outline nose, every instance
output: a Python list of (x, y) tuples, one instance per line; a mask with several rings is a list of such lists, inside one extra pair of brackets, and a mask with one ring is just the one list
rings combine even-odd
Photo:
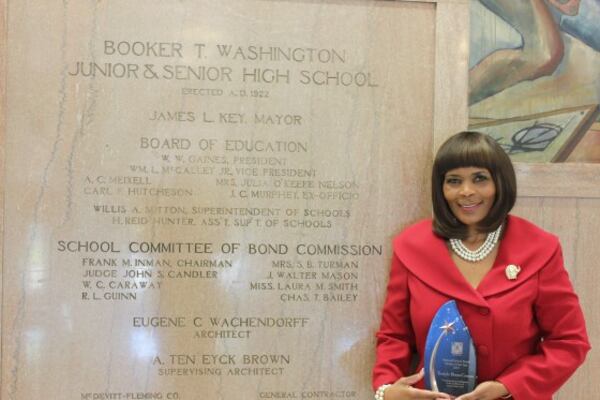
[(463, 182), (463, 183), (460, 188), (460, 190), (459, 192), (461, 196), (467, 197), (473, 194), (474, 192), (472, 185), (468, 182)]

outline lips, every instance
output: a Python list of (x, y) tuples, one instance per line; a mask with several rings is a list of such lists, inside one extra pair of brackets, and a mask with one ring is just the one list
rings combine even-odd
[(459, 204), (460, 209), (464, 211), (465, 212), (472, 212), (479, 208), (483, 203), (484, 202), (478, 202), (480, 203), (466, 204)]

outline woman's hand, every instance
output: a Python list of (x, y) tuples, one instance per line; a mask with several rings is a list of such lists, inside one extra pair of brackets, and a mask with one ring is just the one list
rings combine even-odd
[(443, 399), (451, 399), (450, 395), (444, 393), (420, 389), (411, 386), (422, 379), (424, 375), (424, 370), (422, 369), (416, 374), (401, 378), (384, 391), (384, 400), (397, 400), (430, 399), (434, 400)]
[(508, 390), (506, 388), (502, 383), (495, 381), (485, 381), (478, 385), (472, 392), (459, 396), (454, 400), (495, 400), (500, 398), (509, 394)]

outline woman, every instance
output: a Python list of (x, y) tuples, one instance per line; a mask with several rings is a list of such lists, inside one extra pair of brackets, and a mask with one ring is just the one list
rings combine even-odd
[[(510, 159), (498, 144), (487, 135), (474, 132), (462, 132), (452, 137), (442, 145), (434, 161), (432, 177), (433, 220), (425, 220), (407, 228), (393, 242), (394, 253), (380, 329), (377, 334), (377, 355), (372, 377), (377, 400), (450, 399), (451, 395), (424, 389), (422, 364), (426, 337), (432, 320), (440, 306), (450, 300), (455, 300), (472, 337), (476, 349), (478, 384), (473, 391), (459, 396), (457, 400), (491, 400), (511, 397), (517, 400), (547, 400), (562, 385), (583, 361), (590, 347), (581, 308), (563, 265), (561, 249), (557, 238), (525, 220), (508, 214), (516, 200), (516, 178)], [(419, 357), (418, 373), (409, 376), (411, 357), (416, 353)]]

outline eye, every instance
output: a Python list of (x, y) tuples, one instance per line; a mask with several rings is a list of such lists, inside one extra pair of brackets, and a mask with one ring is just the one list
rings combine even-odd
[(491, 178), (484, 174), (476, 174), (473, 179), (474, 182), (482, 182), (486, 181), (490, 179)]
[(449, 185), (456, 185), (461, 183), (461, 181), (459, 178), (453, 177), (449, 177), (445, 179), (445, 183)]

